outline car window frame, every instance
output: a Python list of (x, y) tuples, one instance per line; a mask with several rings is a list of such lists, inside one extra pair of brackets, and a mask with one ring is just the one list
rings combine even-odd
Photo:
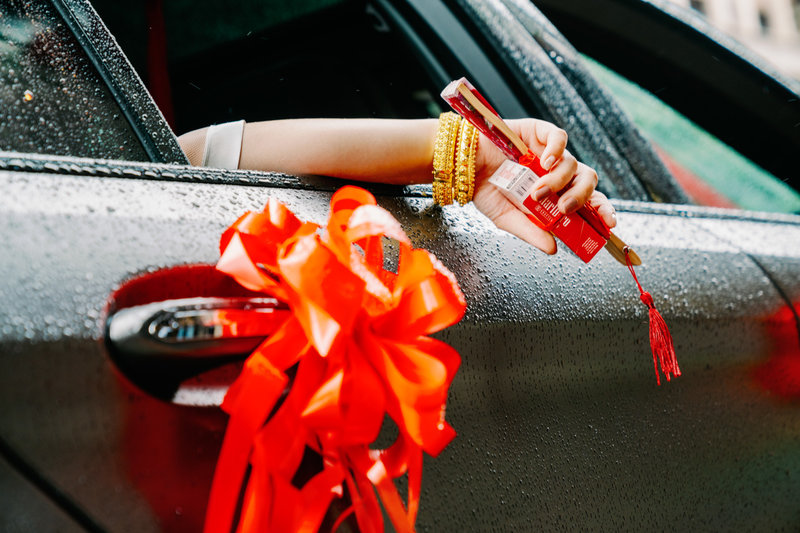
[[(529, 80), (520, 80), (515, 71), (525, 70), (508, 62), (530, 60), (539, 68), (534, 70), (552, 85), (571, 96), (575, 93), (569, 80), (553, 68), (545, 50), (520, 25), (512, 38), (528, 49), (535, 47), (537, 54), (526, 54), (521, 58), (509, 58), (508, 44), (497, 42), (497, 28), (476, 25), (473, 21), (480, 3), (465, 1), (455, 6), (439, 0), (408, 0), (391, 4), (386, 0), (377, 0), (377, 4), (409, 41), (433, 77), (434, 82), (444, 75), (447, 81), (467, 74), (506, 117), (531, 116), (533, 108), (549, 110), (542, 118), (565, 126), (572, 134), (571, 144), (582, 144), (592, 147), (583, 151), (600, 155), (600, 160), (582, 159), (599, 170), (608, 196), (629, 200), (651, 200), (652, 196), (632, 169), (624, 152), (615, 150), (600, 121), (583, 113), (586, 106), (582, 101), (576, 101), (584, 120), (574, 125), (575, 105), (565, 113), (553, 113), (560, 103), (548, 101)], [(153, 162), (188, 164), (187, 160), (170, 128), (136, 72), (88, 0), (51, 0), (108, 87)], [(509, 13), (501, 1), (491, 1), (487, 9)], [(611, 148), (599, 149), (598, 136), (602, 137)], [(465, 47), (473, 52), (469, 54), (462, 53)], [(395, 7), (405, 12), (400, 14)]]
[(553, 66), (572, 89), (576, 97), (583, 101), (596, 122), (608, 135), (603, 141), (615, 147), (627, 161), (632, 171), (648, 192), (651, 201), (679, 204), (691, 204), (689, 197), (658, 155), (652, 144), (625, 112), (610, 92), (586, 67), (579, 53), (550, 20), (529, 0), (501, 0), (504, 4), (530, 35), (544, 50), (548, 50)]
[(179, 145), (176, 137), (133, 67), (88, 0), (50, 0), (53, 6), (77, 41), (100, 77), (106, 85), (151, 162), (163, 163), (188, 164), (188, 160)]

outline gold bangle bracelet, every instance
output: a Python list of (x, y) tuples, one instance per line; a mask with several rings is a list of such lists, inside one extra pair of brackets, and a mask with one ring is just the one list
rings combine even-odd
[(440, 114), (434, 150), (433, 163), (433, 194), (434, 202), (442, 206), (451, 204), (453, 200), (453, 175), (455, 167), (455, 154), (460, 118), (457, 114), (450, 112)]
[(463, 119), (459, 131), (455, 170), (455, 183), (456, 187), (455, 196), (460, 205), (465, 205), (471, 201), (474, 193), (475, 165), (478, 137), (479, 137), (477, 129), (471, 124)]

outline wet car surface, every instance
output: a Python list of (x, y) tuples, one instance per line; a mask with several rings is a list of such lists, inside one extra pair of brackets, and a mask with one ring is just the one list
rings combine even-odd
[[(376, 104), (382, 85), (355, 76), (352, 91), (326, 105), (350, 114), (424, 117), (441, 82), (467, 74), (507, 117), (524, 112), (556, 120), (570, 131), (574, 151), (602, 171), (601, 187), (613, 197), (620, 216), (619, 234), (645, 259), (639, 275), (670, 325), (683, 375), (656, 388), (647, 338), (647, 313), (626, 270), (605, 253), (587, 265), (566, 251), (549, 258), (496, 229), (472, 208), (432, 208), (428, 187), (369, 187), (399, 220), (417, 247), (429, 248), (455, 273), (470, 305), (463, 321), (438, 336), (459, 350), (463, 363), (451, 389), (447, 418), (460, 434), (438, 459), (426, 460), (419, 530), (640, 529), (795, 529), (800, 523), (798, 382), (800, 375), (797, 307), (800, 300), (800, 219), (795, 215), (687, 205), (685, 192), (632, 121), (600, 93), (578, 89), (578, 79), (561, 74), (576, 65), (567, 48), (548, 50), (534, 28), (508, 22), (530, 7), (522, 2), (345, 2), (325, 15), (360, 21), (384, 39), (381, 50), (408, 65), (380, 80), (400, 95)], [(107, 90), (120, 108), (127, 141), (144, 147), (125, 162), (108, 152), (68, 154), (10, 146), (4, 129), (0, 168), (3, 258), (0, 262), (0, 498), (4, 503), (0, 530), (196, 531), (200, 526), (226, 419), (216, 406), (225, 376), (190, 379), (156, 356), (143, 363), (120, 362), (103, 338), (108, 310), (128, 304), (117, 291), (128, 279), (181, 265), (214, 264), (220, 233), (245, 210), (260, 209), (269, 196), (283, 200), (304, 219), (324, 221), (331, 193), (342, 183), (333, 179), (187, 167), (171, 132), (89, 7), (81, 2), (56, 2), (49, 12), (61, 18), (81, 49), (91, 45), (88, 64), (108, 66), (92, 83)], [(240, 56), (257, 40), (243, 36), (171, 61), (176, 131), (233, 118), (279, 118), (247, 107), (247, 94), (279, 75), (300, 87), (308, 73), (266, 69), (252, 88), (238, 78), (233, 86), (244, 93), (233, 101), (220, 99), (225, 87), (208, 88), (215, 71), (190, 75), (200, 57)], [(195, 274), (180, 270), (155, 293), (165, 299), (199, 292)], [(26, 87), (6, 84), (2, 89), (14, 106)], [(299, 113), (306, 97), (271, 112)], [(202, 94), (186, 104), (189, 88)], [(327, 112), (310, 104), (310, 116)], [(27, 115), (19, 122), (37, 128)]]

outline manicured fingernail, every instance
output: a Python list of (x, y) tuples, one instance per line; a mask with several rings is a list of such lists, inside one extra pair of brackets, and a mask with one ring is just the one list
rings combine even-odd
[(616, 219), (616, 212), (614, 208), (606, 205), (604, 205), (599, 208), (598, 207), (598, 211), (601, 215), (612, 218)]
[(551, 155), (550, 155), (542, 162), (542, 166), (545, 170), (549, 170), (553, 165), (555, 162), (555, 157)]
[(569, 198), (562, 204), (562, 211), (566, 214), (570, 214), (578, 209), (578, 201), (574, 198)]
[(549, 186), (545, 185), (540, 188), (534, 192), (534, 200), (539, 201), (546, 197), (551, 195), (552, 191)]

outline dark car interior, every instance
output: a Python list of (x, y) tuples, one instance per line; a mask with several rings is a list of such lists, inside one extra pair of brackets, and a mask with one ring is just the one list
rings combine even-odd
[(133, 25), (129, 17), (121, 15), (114, 2), (98, 1), (94, 5), (142, 76), (161, 74), (152, 69), (160, 53), (167, 58), (166, 67), (171, 87), (171, 98), (158, 101), (160, 107), (174, 110), (174, 129), (178, 134), (215, 123), (246, 118), (250, 121), (310, 117), (362, 117), (417, 118), (435, 115), (441, 109), (434, 99), (429, 79), (406, 45), (392, 32), (375, 9), (365, 9), (364, 2), (304, 2), (307, 12), (286, 20), (241, 20), (218, 28), (218, 34), (209, 36), (204, 47), (186, 41), (194, 37), (177, 18), (182, 8), (211, 17), (224, 15), (214, 12), (216, 3), (166, 3), (161, 10), (148, 10), (146, 21), (163, 16), (166, 41), (147, 44), (145, 27)]

